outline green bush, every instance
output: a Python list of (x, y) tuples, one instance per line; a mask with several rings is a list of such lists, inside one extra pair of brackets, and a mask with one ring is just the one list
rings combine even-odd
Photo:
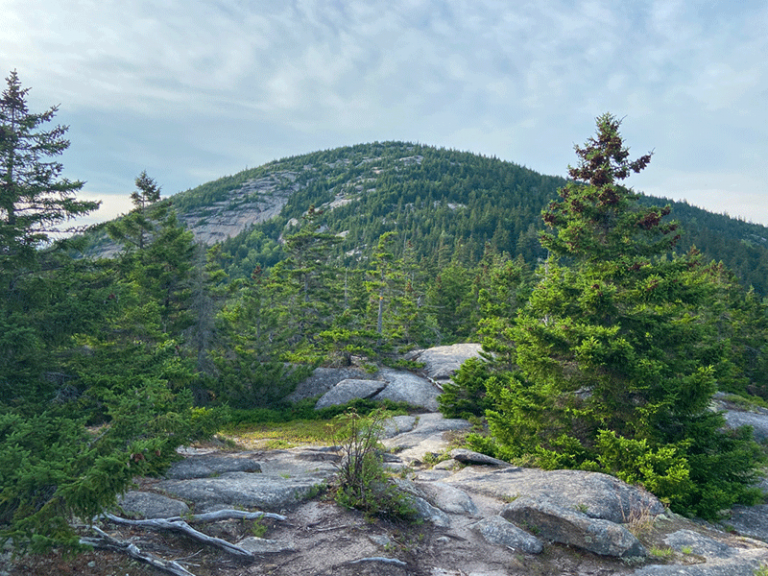
[(486, 391), (485, 384), (491, 374), (489, 364), (480, 358), (471, 358), (464, 362), (455, 375), (452, 382), (444, 384), (442, 393), (438, 398), (439, 409), (445, 417), (450, 418), (476, 416), (484, 416), (485, 410), (490, 406), (486, 400)]
[(338, 466), (339, 470), (335, 496), (336, 502), (343, 506), (360, 510), (369, 515), (409, 521), (415, 519), (416, 513), (410, 496), (401, 492), (388, 478), (383, 466), (382, 447), (379, 440), (382, 432), (382, 421), (386, 413), (381, 409), (367, 416), (363, 416), (353, 410), (336, 417), (336, 428), (334, 434), (335, 443), (339, 445), (342, 458)]
[(614, 475), (630, 484), (639, 483), (667, 503), (674, 501), (679, 502), (689, 497), (694, 489), (690, 476), (690, 466), (684, 455), (676, 447), (668, 445), (655, 450), (650, 447), (646, 440), (635, 440), (618, 436), (615, 432), (603, 430), (599, 434), (597, 443), (600, 455), (598, 459), (603, 471)]

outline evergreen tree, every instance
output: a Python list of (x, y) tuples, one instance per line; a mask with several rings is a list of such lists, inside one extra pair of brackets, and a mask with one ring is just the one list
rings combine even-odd
[(48, 307), (63, 307), (55, 298), (64, 297), (59, 289), (66, 291), (68, 262), (61, 251), (52, 250), (50, 244), (59, 224), (69, 219), (95, 210), (100, 203), (76, 200), (75, 194), (82, 188), (83, 183), (62, 178), (63, 165), (53, 159), (62, 154), (71, 144), (65, 137), (67, 126), (58, 126), (44, 131), (43, 126), (55, 117), (57, 106), (40, 113), (30, 112), (26, 101), (29, 89), (22, 87), (17, 74), (14, 70), (6, 79), (7, 85), (0, 98), (0, 388), (4, 391), (2, 400), (20, 403), (49, 396), (52, 392), (51, 383), (44, 376), (45, 372), (54, 370), (52, 359), (44, 348), (54, 340), (60, 340), (66, 329), (57, 333), (58, 323), (51, 323), (46, 315)]
[[(13, 178), (30, 171), (18, 184), (4, 180), (3, 193), (23, 190), (21, 205), (15, 205), (9, 193), (5, 195), (3, 233), (12, 241), (2, 246), (4, 279), (9, 290), (0, 293), (0, 515), (0, 542), (12, 537), (15, 549), (40, 551), (55, 543), (77, 547), (78, 537), (71, 523), (74, 518), (89, 519), (116, 504), (117, 495), (127, 489), (135, 476), (162, 471), (175, 456), (178, 445), (211, 435), (220, 423), (215, 413), (193, 409), (189, 390), (194, 364), (167, 331), (181, 329), (187, 254), (191, 238), (169, 214), (152, 240), (138, 255), (128, 254), (116, 261), (73, 261), (62, 251), (38, 248), (48, 238), (36, 224), (58, 221), (88, 208), (66, 195), (79, 186), (42, 185), (61, 168), (45, 164), (35, 169), (30, 161), (46, 154), (48, 150), (32, 146), (3, 167), (13, 166)], [(57, 190), (66, 200), (49, 199), (42, 190)], [(98, 435), (88, 431), (85, 424), (104, 424)], [(33, 208), (50, 211), (36, 221)], [(43, 145), (52, 141), (49, 133), (35, 140)], [(39, 116), (21, 123), (32, 130)], [(22, 270), (19, 257), (30, 256)], [(4, 127), (3, 138), (11, 133)]]
[(136, 190), (129, 194), (134, 207), (130, 213), (108, 223), (107, 228), (112, 239), (123, 245), (126, 251), (136, 249), (140, 251), (144, 249), (149, 237), (155, 230), (157, 221), (166, 216), (163, 212), (156, 210), (156, 203), (160, 201), (161, 190), (155, 181), (147, 175), (146, 171), (142, 171), (135, 180)]
[(289, 256), (284, 265), (273, 272), (273, 280), (278, 280), (279, 273), (283, 273), (288, 290), (294, 294), (289, 312), (295, 327), (294, 343), (301, 343), (306, 349), (293, 359), (297, 360), (306, 351), (311, 356), (315, 355), (315, 348), (319, 341), (318, 334), (332, 325), (333, 318), (343, 309), (343, 290), (340, 280), (338, 270), (333, 264), (334, 248), (343, 240), (334, 234), (320, 231), (319, 220), (322, 213), (311, 206), (303, 218), (305, 223), (301, 230), (285, 239), (285, 249)]
[[(511, 333), (517, 370), (493, 376), (486, 384), (494, 407), (487, 413), (491, 429), (508, 456), (535, 453), (546, 467), (578, 467), (608, 471), (630, 482), (640, 481), (679, 510), (709, 516), (739, 500), (749, 500), (758, 459), (756, 446), (741, 433), (723, 433), (723, 416), (708, 410), (723, 356), (703, 313), (717, 293), (697, 254), (671, 258), (666, 256), (678, 239), (676, 223), (663, 220), (670, 208), (640, 208), (636, 202), (638, 196), (621, 185), (622, 180), (648, 165), (650, 154), (631, 162), (618, 130), (621, 123), (609, 114), (597, 118), (597, 134), (583, 147), (576, 146), (579, 164), (569, 169), (572, 180), (544, 213), (544, 221), (554, 231), (542, 234), (542, 244), (551, 254), (527, 306), (518, 315)], [(560, 259), (572, 262), (572, 268), (562, 267)]]
[(289, 348), (291, 338), (295, 335), (293, 323), (287, 320), (291, 308), (287, 303), (296, 292), (285, 293), (285, 282), (273, 280), (258, 266), (248, 280), (238, 280), (231, 285), (232, 296), (216, 317), (217, 342), (212, 351), (212, 358), (215, 368), (215, 377), (210, 379), (209, 386), (213, 401), (240, 408), (261, 407), (280, 401), (290, 392), (295, 383), (290, 377), (281, 357)]
[(30, 88), (22, 88), (16, 71), (12, 71), (6, 79), (7, 86), (0, 98), (0, 270), (6, 272), (22, 265), (27, 266), (36, 259), (36, 249), (48, 243), (58, 224), (71, 218), (88, 213), (98, 208), (99, 203), (77, 200), (74, 194), (84, 186), (82, 181), (71, 181), (60, 176), (64, 168), (60, 162), (45, 159), (61, 155), (71, 144), (64, 136), (69, 127), (59, 125), (47, 131), (40, 128), (52, 120), (58, 110), (55, 106), (41, 113), (31, 113), (25, 101)]

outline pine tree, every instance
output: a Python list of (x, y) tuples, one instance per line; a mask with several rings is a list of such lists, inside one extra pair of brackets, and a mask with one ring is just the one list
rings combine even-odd
[(334, 248), (341, 243), (342, 238), (333, 234), (320, 231), (318, 221), (323, 212), (311, 206), (304, 217), (305, 225), (301, 230), (285, 239), (285, 249), (289, 256), (279, 271), (285, 273), (285, 279), (292, 287), (295, 295), (290, 312), (296, 327), (295, 340), (313, 349), (318, 342), (318, 334), (332, 325), (333, 319), (343, 308), (343, 290), (337, 269), (333, 265)]
[[(621, 123), (608, 113), (597, 119), (597, 134), (583, 147), (575, 147), (580, 163), (568, 170), (572, 179), (560, 192), (560, 198), (544, 211), (544, 221), (553, 231), (542, 234), (542, 245), (551, 253), (528, 303), (518, 315), (511, 333), (517, 370), (489, 378), (487, 386), (494, 408), (487, 413), (492, 432), (509, 455), (537, 454), (541, 466), (601, 469), (632, 482), (640, 481), (681, 510), (710, 516), (733, 502), (751, 497), (748, 485), (753, 481), (758, 452), (742, 433), (723, 434), (723, 417), (708, 410), (723, 355), (703, 312), (716, 296), (716, 289), (696, 252), (680, 257), (667, 256), (679, 237), (676, 223), (663, 220), (670, 208), (638, 207), (637, 195), (620, 184), (624, 179), (647, 166), (650, 154), (631, 162), (618, 130)], [(573, 265), (564, 268), (562, 259)]]
[(0, 270), (7, 271), (35, 261), (38, 249), (50, 241), (59, 224), (74, 217), (86, 214), (98, 208), (99, 203), (77, 200), (74, 195), (85, 184), (80, 181), (72, 181), (61, 177), (63, 166), (58, 161), (45, 159), (61, 155), (71, 144), (64, 136), (69, 127), (59, 125), (47, 131), (40, 128), (52, 120), (59, 109), (55, 106), (41, 113), (30, 113), (26, 100), (30, 88), (23, 88), (15, 70), (6, 79), (7, 86), (0, 99)]
[(143, 170), (135, 180), (136, 190), (129, 194), (134, 207), (131, 212), (121, 218), (108, 223), (108, 232), (113, 239), (124, 246), (125, 250), (143, 250), (148, 241), (149, 237), (155, 230), (158, 221), (167, 215), (167, 211), (156, 210), (156, 205), (159, 201), (161, 196), (161, 189), (154, 179), (150, 178)]

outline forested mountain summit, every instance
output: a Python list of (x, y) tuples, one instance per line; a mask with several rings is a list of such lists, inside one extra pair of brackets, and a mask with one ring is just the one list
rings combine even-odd
[[(410, 243), (421, 266), (436, 269), (453, 259), (468, 265), (478, 263), (488, 242), (496, 250), (533, 263), (546, 256), (537, 239), (544, 225), (540, 213), (566, 183), (564, 178), (544, 175), (514, 163), (471, 153), (406, 142), (377, 142), (322, 151), (277, 160), (187, 190), (170, 198), (181, 222), (204, 244), (222, 243), (230, 277), (248, 277), (258, 266), (265, 270), (285, 258), (281, 238), (295, 231), (311, 205), (316, 208), (321, 229), (344, 238), (335, 250), (346, 267), (367, 259), (381, 234), (396, 232), (402, 244)], [(683, 232), (678, 249), (685, 252), (694, 244), (709, 260), (721, 261), (738, 276), (745, 288), (751, 286), (761, 295), (768, 295), (768, 228), (664, 198), (642, 197), (642, 204), (671, 204), (670, 218), (681, 221)], [(103, 254), (110, 243), (107, 235), (97, 235), (95, 250)]]

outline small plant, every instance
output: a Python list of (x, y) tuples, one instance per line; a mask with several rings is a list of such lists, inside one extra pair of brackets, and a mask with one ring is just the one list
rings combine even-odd
[(662, 559), (670, 558), (674, 553), (673, 549), (669, 548), (664, 548), (652, 547), (649, 551), (650, 555), (656, 558), (664, 558)]
[(529, 532), (534, 535), (538, 535), (541, 533), (541, 529), (537, 526), (530, 524), (527, 522), (522, 522), (522, 527)]
[(753, 576), (768, 576), (768, 565), (764, 565), (754, 570), (753, 574), (755, 575)]
[[(639, 537), (643, 534), (650, 532), (652, 530), (656, 520), (656, 516), (651, 511), (650, 501), (644, 505), (636, 506), (631, 509), (628, 517), (625, 515), (623, 505), (621, 508), (623, 518), (623, 522), (627, 528), (634, 536)], [(663, 515), (658, 518), (664, 518)]]
[(574, 509), (578, 512), (586, 514), (588, 510), (588, 506), (583, 503), (579, 503), (574, 505)]
[(323, 483), (321, 483), (312, 486), (309, 490), (304, 497), (304, 499), (309, 500), (313, 499), (322, 494), (327, 490), (327, 486)]
[(434, 453), (426, 452), (423, 458), (424, 463), (431, 467), (432, 467), (441, 462), (452, 459), (451, 458), (450, 454), (446, 452), (440, 453)]
[(377, 373), (379, 371), (379, 367), (375, 364), (371, 363), (365, 363), (363, 367), (366, 373), (373, 375)]
[[(263, 522), (263, 516), (262, 516), (252, 521), (251, 522), (250, 531), (252, 535), (258, 538), (262, 538), (267, 534), (268, 528)], [(244, 523), (249, 521), (243, 520)]]
[(407, 479), (412, 476), (413, 476), (414, 472), (414, 468), (410, 465), (406, 465), (401, 468), (400, 468), (398, 472), (398, 476), (403, 479)]
[(693, 552), (692, 548), (688, 546), (685, 546), (680, 549), (681, 553), (688, 555), (692, 554)]
[(409, 520), (413, 520), (417, 514), (410, 496), (401, 492), (389, 480), (384, 469), (382, 459), (382, 450), (379, 439), (383, 429), (381, 423), (386, 413), (381, 409), (367, 416), (362, 416), (353, 410), (336, 417), (336, 427), (333, 433), (334, 444), (340, 446), (341, 459), (338, 465), (338, 475), (335, 499), (340, 505), (361, 510), (370, 516), (378, 516)]

